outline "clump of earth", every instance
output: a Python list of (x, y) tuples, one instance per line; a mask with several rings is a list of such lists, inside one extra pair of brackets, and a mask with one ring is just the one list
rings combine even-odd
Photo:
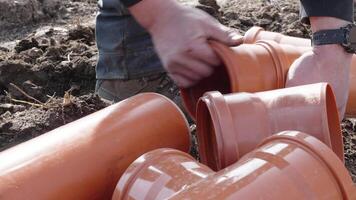
[[(1, 25), (6, 28), (1, 29), (0, 46), (0, 151), (52, 130), (110, 105), (94, 95), (95, 79), (95, 67), (97, 59), (97, 49), (95, 44), (94, 21), (96, 10), (96, 1), (55, 1), (46, 0), (40, 1), (33, 0), (29, 1), (0, 1), (0, 4), (8, 3), (6, 12), (0, 12)], [(56, 8), (61, 8), (64, 12), (53, 13)], [(26, 10), (30, 7), (36, 10), (36, 14), (30, 13), (34, 10)], [(17, 15), (17, 11), (24, 11), (25, 13)], [(27, 13), (31, 16), (23, 16)]]
[[(95, 82), (95, 67), (98, 55), (95, 43), (94, 24), (97, 10), (96, 0), (59, 1), (55, 0), (22, 0), (18, 1), (0, 0), (0, 151), (42, 134), (101, 109), (109, 105), (94, 94)], [(299, 1), (295, 0), (275, 1), (277, 0), (179, 0), (190, 6), (194, 6), (207, 12), (226, 25), (238, 29), (242, 34), (253, 26), (260, 26), (267, 30), (278, 32), (292, 36), (309, 38), (310, 34), (310, 28), (299, 21)], [(356, 183), (356, 119), (345, 119), (342, 124), (345, 147), (346, 165)], [(191, 152), (197, 157), (197, 151), (194, 147)]]
[(11, 49), (0, 49), (0, 150), (42, 134), (62, 125), (73, 121), (105, 107), (110, 104), (102, 101), (99, 97), (94, 95), (95, 79), (95, 67), (97, 56), (97, 52), (94, 41), (94, 30), (93, 26), (87, 26), (77, 25), (70, 29), (58, 28), (52, 28), (44, 29), (17, 42), (15, 46)]

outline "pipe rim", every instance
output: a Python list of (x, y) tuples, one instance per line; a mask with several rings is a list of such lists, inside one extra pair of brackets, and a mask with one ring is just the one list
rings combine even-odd
[(285, 56), (282, 49), (280, 48), (279, 44), (274, 41), (268, 40), (260, 40), (256, 42), (256, 45), (259, 45), (265, 48), (269, 53), (275, 65), (275, 73), (277, 78), (276, 83), (277, 88), (284, 88), (285, 86), (286, 78), (283, 72), (283, 66), (286, 66)]
[(279, 140), (293, 142), (299, 144), (306, 149), (313, 153), (315, 157), (319, 158), (331, 173), (337, 182), (340, 187), (341, 192), (346, 200), (352, 200), (356, 195), (354, 185), (348, 172), (339, 158), (328, 146), (316, 138), (310, 135), (297, 131), (283, 131), (265, 139), (265, 140), (257, 146), (260, 147), (265, 145), (274, 140)]
[[(206, 90), (197, 99), (195, 94), (194, 96), (195, 90), (195, 86), (188, 88), (180, 88), (181, 96), (183, 100), (184, 105), (187, 111), (194, 121), (196, 121), (197, 115), (196, 111), (197, 107), (197, 103), (199, 102), (199, 98), (201, 98), (206, 92), (218, 90), (224, 93), (231, 93), (234, 91), (238, 91), (238, 77), (236, 77), (232, 74), (235, 74), (234, 67), (227, 67), (230, 66), (234, 66), (234, 62), (226, 57), (230, 58), (230, 56), (223, 56), (229, 54), (233, 54), (233, 51), (228, 47), (216, 41), (209, 40), (209, 43), (213, 50), (218, 56), (222, 60), (223, 64), (219, 67), (223, 74), (226, 75), (225, 79), (228, 79), (228, 84), (223, 86), (223, 88), (203, 88)], [(213, 74), (217, 74), (216, 68)]]
[[(163, 99), (165, 99), (171, 105), (177, 109), (175, 109), (180, 115), (182, 120), (184, 121), (187, 134), (186, 134), (188, 138), (189, 144), (192, 144), (193, 141), (192, 140), (191, 134), (190, 127), (189, 123), (184, 113), (179, 107), (179, 106), (170, 99), (167, 97), (161, 94), (157, 93), (140, 93), (143, 94), (152, 94), (162, 98)], [(190, 147), (187, 147), (189, 148), (185, 150), (186, 152), (189, 151)]]
[(231, 49), (220, 43), (215, 41), (211, 41), (209, 42), (215, 52), (223, 62), (223, 67), (224, 67), (226, 72), (227, 72), (230, 84), (229, 87), (230, 91), (229, 93), (235, 92), (239, 91), (239, 81), (238, 76), (234, 76), (234, 74), (237, 74), (234, 66), (237, 64), (232, 60), (227, 58), (230, 58), (234, 56), (225, 56), (223, 55), (230, 54), (234, 54), (234, 53)]
[[(236, 143), (234, 138), (236, 137), (235, 129), (230, 110), (227, 104), (223, 95), (217, 91), (212, 92), (208, 92), (199, 100), (197, 108), (197, 131), (199, 151), (201, 157), (205, 163), (209, 163), (208, 160), (207, 150), (209, 149), (207, 139), (211, 144), (211, 139), (208, 137), (209, 135), (215, 137), (216, 144), (215, 153), (217, 160), (215, 160), (216, 166), (208, 166), (215, 170), (219, 170), (235, 162), (239, 157), (238, 147)], [(211, 127), (214, 129), (214, 133), (210, 132), (211, 129), (206, 127)], [(208, 124), (211, 122), (213, 124)], [(205, 119), (209, 118), (209, 120)]]
[(333, 91), (331, 87), (328, 83), (323, 83), (321, 84), (322, 90), (321, 97), (321, 101), (325, 103), (325, 105), (323, 105), (324, 110), (323, 115), (322, 117), (324, 122), (326, 123), (324, 127), (326, 127), (327, 131), (322, 131), (325, 133), (324, 138), (326, 138), (330, 144), (331, 148), (343, 163), (344, 161), (344, 154), (342, 134), (338, 112), (335, 96)]
[[(211, 116), (216, 116), (215, 110), (209, 111), (211, 101), (206, 97), (202, 97), (197, 106), (197, 130), (198, 148), (201, 162), (207, 165), (215, 171), (219, 168), (221, 168), (221, 162), (218, 162), (223, 159), (223, 155), (222, 151), (223, 145), (220, 137), (216, 137), (217, 131), (211, 132), (210, 130), (215, 128), (214, 123)], [(210, 137), (215, 137), (215, 142), (211, 141)]]
[(254, 26), (251, 28), (245, 33), (244, 38), (244, 43), (247, 44), (251, 44), (255, 43), (257, 37), (261, 31), (264, 31), (264, 29), (260, 27), (256, 26)]
[[(174, 106), (182, 118), (185, 124), (188, 131), (188, 135), (190, 135), (190, 128), (189, 123), (184, 113), (179, 106), (170, 99), (167, 97), (161, 94), (157, 93), (141, 93), (144, 94), (153, 94), (157, 96), (161, 97), (167, 101), (173, 106)], [(191, 138), (189, 137), (190, 142), (191, 142)]]
[(195, 102), (193, 95), (189, 95), (193, 92), (192, 89), (184, 88), (180, 88), (181, 98), (182, 98), (185, 109), (192, 118), (194, 121), (196, 118), (196, 113), (194, 113), (195, 107), (194, 108), (194, 103), (187, 103), (190, 102)]

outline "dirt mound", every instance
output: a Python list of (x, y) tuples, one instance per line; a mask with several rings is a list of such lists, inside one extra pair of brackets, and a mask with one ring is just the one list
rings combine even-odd
[(64, 98), (54, 98), (41, 106), (39, 105), (30, 107), (8, 103), (6, 104), (1, 104), (0, 109), (3, 113), (0, 117), (0, 151), (9, 147), (25, 141), (61, 126), (92, 113), (109, 105), (105, 103), (98, 97), (90, 94), (77, 97), (71, 97), (67, 102), (62, 99)]
[[(80, 89), (74, 90), (75, 94), (85, 94), (94, 88), (95, 80), (95, 68), (97, 51), (94, 42), (94, 32), (93, 27), (76, 26), (72, 29), (64, 31), (51, 29), (44, 31), (44, 35), (35, 35), (19, 41), (15, 47), (13, 52), (8, 52), (6, 59), (0, 62), (0, 87), (10, 92), (13, 97), (20, 98), (23, 96), (18, 92), (14, 91), (12, 85), (16, 85), (31, 95), (44, 101), (48, 98), (40, 94), (57, 95), (63, 96), (65, 91), (76, 85)], [(76, 35), (77, 32), (81, 33)]]
[(342, 124), (343, 134), (344, 138), (345, 164), (346, 166), (349, 170), (354, 182), (356, 183), (356, 133), (356, 121), (355, 119), (351, 119), (349, 120), (344, 120)]
[(63, 5), (64, 1), (56, 0), (20, 0), (16, 1), (4, 0), (0, 0), (0, 28), (7, 28), (21, 25), (22, 24), (33, 23), (43, 19), (56, 17), (62, 15), (67, 11)]
[(223, 24), (238, 29), (243, 34), (250, 28), (253, 26), (259, 26), (269, 31), (279, 32), (291, 36), (309, 38), (311, 33), (309, 26), (301, 23), (299, 16), (299, 1), (296, 0), (282, 1), (262, 0), (260, 1), (238, 0), (199, 0), (199, 4), (194, 6), (203, 10), (218, 19)]
[(42, 29), (17, 42), (13, 49), (0, 48), (0, 145), (0, 150), (11, 146), (34, 137), (108, 106), (108, 104), (101, 101), (98, 97), (93, 95), (95, 83), (95, 68), (97, 57), (97, 52), (94, 40), (94, 26), (86, 26), (76, 25), (69, 29), (63, 28), (54, 28)]

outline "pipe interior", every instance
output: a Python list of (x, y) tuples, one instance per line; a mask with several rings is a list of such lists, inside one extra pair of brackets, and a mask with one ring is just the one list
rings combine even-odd
[(223, 94), (227, 94), (232, 92), (231, 89), (231, 82), (225, 65), (222, 64), (215, 69), (214, 73), (210, 76), (202, 80), (197, 84), (193, 87), (191, 88), (191, 92), (189, 92), (189, 94), (192, 98), (191, 99), (193, 102), (194, 106), (194, 108), (197, 103), (200, 97), (202, 97), (206, 92), (213, 91), (218, 91), (222, 93)]
[(333, 92), (330, 86), (328, 84), (326, 91), (326, 100), (328, 124), (329, 131), (330, 135), (330, 139), (333, 151), (340, 157), (341, 155), (343, 158), (343, 148), (342, 135), (340, 135), (341, 131), (339, 119), (338, 114), (338, 110), (336, 104), (336, 103)]
[[(216, 138), (215, 129), (212, 117), (207, 105), (204, 101), (200, 101), (198, 104), (198, 108), (199, 112), (197, 124), (198, 130), (197, 128), (198, 134), (198, 140), (199, 152), (201, 156), (205, 156), (205, 159), (202, 159), (202, 161), (207, 162), (203, 164), (205, 164), (209, 166), (212, 170), (216, 171), (218, 167), (217, 168), (218, 158), (218, 153), (217, 142)], [(204, 146), (203, 150), (202, 146)], [(203, 151), (204, 149), (204, 152), (200, 152)]]

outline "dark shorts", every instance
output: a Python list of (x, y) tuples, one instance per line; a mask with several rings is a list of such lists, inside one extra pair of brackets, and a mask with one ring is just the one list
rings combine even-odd
[(164, 72), (164, 70), (156, 53), (150, 36), (135, 20), (129, 13), (127, 9), (123, 6), (119, 0), (101, 0), (98, 2), (99, 6), (99, 12), (96, 19), (96, 40), (99, 53), (99, 57), (96, 69), (96, 79), (121, 79), (125, 80), (139, 78)]
[(124, 80), (119, 80), (117, 79), (113, 80), (107, 79), (103, 79), (97, 80), (96, 85), (96, 93), (101, 97), (109, 101), (118, 102), (127, 98), (143, 92), (154, 92), (162, 94), (172, 99), (174, 96), (178, 96), (177, 89), (173, 82), (165, 73), (158, 74), (144, 77), (138, 79)]
[(96, 93), (102, 98), (108, 101), (114, 102), (118, 102), (125, 99), (140, 93), (145, 92), (153, 92), (161, 94), (169, 98), (174, 102), (184, 111), (184, 107), (181, 100), (178, 87), (174, 83), (167, 75), (166, 73), (161, 73), (154, 75), (148, 76), (137, 79), (125, 80), (121, 80), (117, 79), (113, 80), (101, 79), (97, 80), (96, 85)]
[(306, 23), (310, 23), (308, 17), (315, 16), (324, 16), (333, 17), (341, 19), (348, 21), (353, 22), (353, 0), (301, 0), (301, 10), (300, 10), (302, 21)]

